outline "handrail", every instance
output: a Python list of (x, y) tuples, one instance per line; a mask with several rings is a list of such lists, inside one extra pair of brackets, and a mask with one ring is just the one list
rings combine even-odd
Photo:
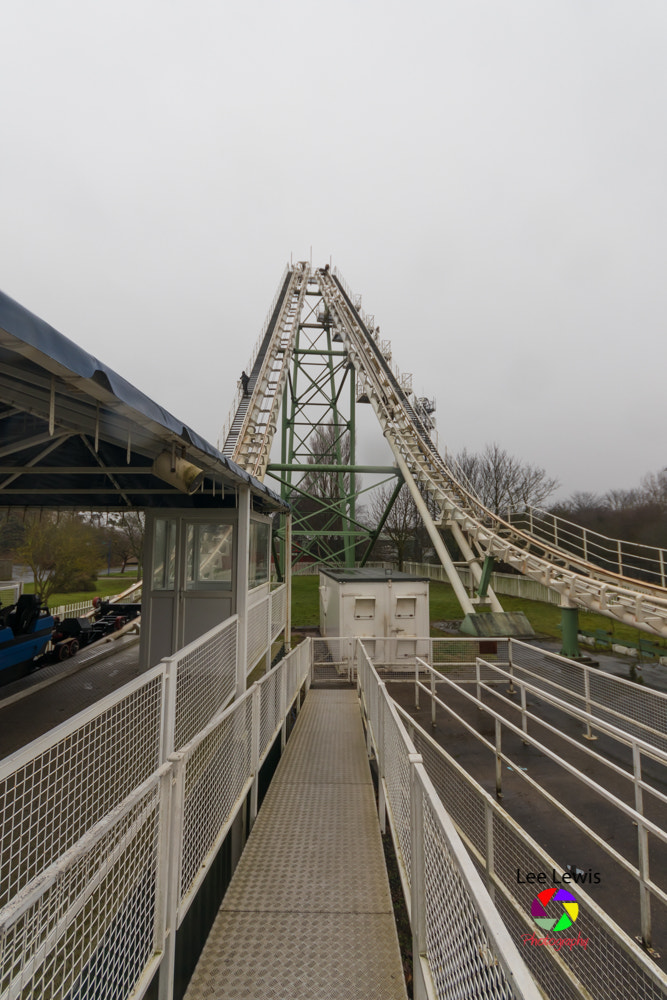
[[(617, 773), (622, 771), (589, 748), (582, 746), (544, 720), (529, 712), (525, 706), (525, 695), (522, 701), (522, 725), (518, 726), (482, 702), (480, 698), (432, 668), (423, 660), (417, 657), (415, 671), (415, 688), (423, 691), (443, 710), (496, 756), (496, 794), (502, 795), (502, 762), (513, 767), (518, 777), (536, 791), (584, 833), (625, 871), (637, 880), (642, 898), (640, 912), (643, 939), (648, 947), (651, 943), (651, 924), (648, 897), (649, 892), (667, 907), (667, 892), (649, 878), (647, 832), (666, 845), (667, 833), (644, 815), (642, 795), (635, 795), (637, 808), (631, 807), (616, 795), (528, 733), (526, 723), (529, 718)], [(639, 865), (635, 866), (586, 823), (575, 815), (537, 781), (519, 767), (514, 759), (502, 751), (502, 731), (504, 727), (602, 798), (637, 825), (639, 844)], [(436, 696), (432, 685), (428, 687), (419, 679), (420, 670), (434, 677), (436, 683), (443, 683), (455, 690), (495, 722), (495, 742), (486, 738), (456, 712), (446, 701)], [(633, 774), (624, 773), (635, 789), (652, 793), (653, 788), (641, 780), (641, 751), (647, 752), (654, 760), (665, 758), (653, 747), (628, 735), (627, 741), (633, 748)], [(478, 657), (476, 662), (478, 690), (485, 685), (480, 676), (480, 666), (488, 667), (510, 678), (510, 674)], [(591, 723), (618, 739), (626, 735), (614, 727), (599, 725), (595, 717), (591, 715)], [(657, 791), (656, 798), (665, 800), (665, 796)], [(520, 680), (514, 676), (513, 681), (521, 685)]]
[[(251, 372), (267, 330), (290, 268), (289, 262), (283, 270), (279, 283), (259, 334), (254, 344), (246, 371)], [(239, 404), (243, 396), (243, 387), (237, 384), (237, 390), (225, 421), (217, 438), (217, 446), (220, 451), (224, 446), (237, 412)]]
[(627, 576), (626, 570), (631, 567), (635, 571), (647, 575), (647, 582), (657, 583), (662, 587), (667, 587), (667, 549), (605, 535), (537, 507), (530, 506), (524, 511), (512, 511), (507, 514), (508, 523), (522, 526), (523, 530), (541, 540), (545, 540), (545, 536), (540, 534), (541, 530), (563, 550), (572, 545), (573, 554), (581, 555), (585, 560), (603, 568), (605, 563), (621, 576)]
[[(380, 823), (388, 816), (397, 855), (413, 936), (413, 971), (415, 1000), (443, 1000), (452, 995), (454, 982), (460, 983), (460, 968), (466, 969), (466, 994), (503, 998), (511, 994), (517, 1000), (538, 1000), (540, 993), (516, 945), (482, 881), (436, 791), (420, 754), (416, 751), (396, 708), (361, 642), (357, 641), (357, 673), (364, 715), (378, 762)], [(448, 916), (444, 921), (442, 908), (446, 907)], [(445, 923), (445, 933), (438, 925)]]

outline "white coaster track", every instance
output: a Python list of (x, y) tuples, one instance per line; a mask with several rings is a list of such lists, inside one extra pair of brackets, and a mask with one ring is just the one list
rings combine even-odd
[[(427, 414), (394, 375), (372, 329), (367, 326), (339, 276), (327, 268), (313, 271), (303, 262), (287, 273), (262, 336), (249, 383), (250, 397), (237, 399), (230, 424), (231, 430), (223, 436), (223, 451), (260, 480), (265, 474), (292, 351), (307, 288), (316, 286), (357, 374), (359, 388), (368, 397), (399, 468), (415, 500), (433, 544), (465, 613), (477, 610), (460, 579), (439, 530), (450, 529), (477, 582), (481, 579), (481, 561), (489, 555), (559, 592), (564, 606), (588, 609), (656, 636), (667, 637), (667, 589), (658, 583), (645, 582), (603, 568), (504, 519), (485, 508), (457, 470), (440, 455), (429, 434), (433, 426)], [(487, 602), (495, 612), (503, 609), (490, 589)], [(661, 566), (665, 561), (663, 550), (657, 550)]]

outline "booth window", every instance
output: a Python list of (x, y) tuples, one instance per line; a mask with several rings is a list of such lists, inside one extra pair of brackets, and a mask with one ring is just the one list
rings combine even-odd
[(396, 602), (396, 618), (415, 618), (416, 614), (416, 597), (397, 597)]
[(191, 523), (187, 525), (186, 548), (186, 590), (210, 589), (232, 589), (233, 548), (233, 525), (216, 523)]
[(373, 619), (375, 616), (375, 597), (355, 597), (354, 619)]
[(271, 527), (270, 522), (251, 520), (249, 536), (249, 590), (269, 581), (270, 569), (270, 549)]
[(156, 519), (154, 528), (152, 585), (153, 590), (173, 590), (175, 581), (176, 535), (176, 520)]

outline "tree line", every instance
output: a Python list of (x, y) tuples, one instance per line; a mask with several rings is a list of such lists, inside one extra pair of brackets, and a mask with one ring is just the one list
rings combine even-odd
[(36, 592), (46, 604), (53, 593), (94, 592), (98, 574), (102, 568), (112, 565), (125, 571), (130, 560), (136, 558), (140, 576), (143, 547), (144, 517), (140, 511), (130, 511), (121, 513), (95, 514), (66, 511), (20, 511), (10, 510), (0, 525), (0, 555), (15, 564), (28, 566), (34, 577)]

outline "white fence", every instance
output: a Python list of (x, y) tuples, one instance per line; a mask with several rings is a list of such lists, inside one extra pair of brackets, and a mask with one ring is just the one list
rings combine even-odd
[(199, 640), (0, 763), (1, 866), (0, 871), (0, 997), (103, 998), (142, 997), (159, 966), (166, 997), (172, 993), (175, 933), (212, 859), (249, 794), (251, 822), (256, 813), (258, 770), (296, 700), (310, 672), (310, 644), (301, 644), (243, 696), (226, 707), (233, 694), (236, 669), (238, 620), (235, 615)]
[[(490, 585), (495, 593), (530, 600), (540, 601), (557, 605), (561, 605), (561, 595), (556, 591), (538, 582), (519, 575), (496, 573), (491, 573)], [(420, 576), (426, 576), (430, 579), (445, 583), (449, 582), (444, 568), (441, 564), (406, 562), (403, 568), (404, 572)], [(457, 572), (463, 583), (469, 589), (476, 589), (476, 584), (468, 567), (457, 566)]]
[(492, 901), (432, 783), (423, 760), (361, 643), (358, 644), (357, 664), (358, 680), (370, 738), (377, 758), (381, 822), (387, 809), (413, 935), (413, 968), (415, 1000), (435, 997), (444, 1000), (454, 997), (517, 998), (537, 1000), (541, 995), (519, 952)]

